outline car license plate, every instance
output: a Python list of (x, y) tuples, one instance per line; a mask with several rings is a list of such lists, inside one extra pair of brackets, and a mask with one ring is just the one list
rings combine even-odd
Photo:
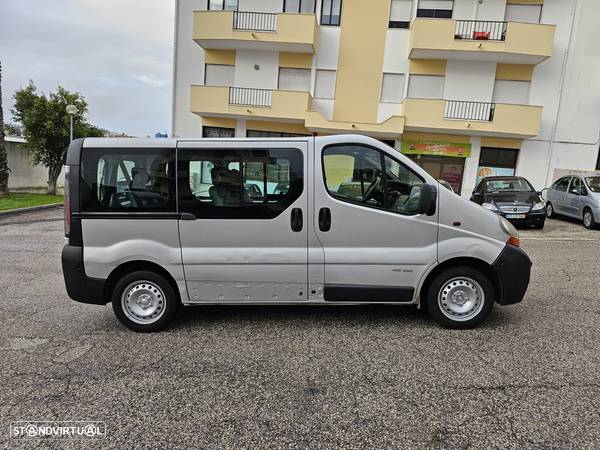
[(526, 214), (507, 214), (506, 217), (508, 219), (522, 219), (526, 218)]

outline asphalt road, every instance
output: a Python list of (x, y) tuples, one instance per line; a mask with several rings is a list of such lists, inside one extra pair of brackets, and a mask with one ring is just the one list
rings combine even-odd
[[(600, 447), (600, 231), (589, 231), (574, 222), (551, 220), (544, 231), (523, 231), (523, 245), (534, 261), (531, 287), (520, 305), (495, 308), (487, 323), (469, 332), (444, 330), (415, 309), (398, 307), (187, 307), (171, 329), (159, 334), (135, 334), (117, 323), (111, 308), (79, 304), (67, 299), (63, 284), (59, 259), (62, 242), (61, 209), (0, 218), (0, 447), (25, 444), (9, 439), (9, 423), (16, 420), (104, 420), (108, 427), (106, 439), (93, 443), (95, 447), (211, 448), (254, 447), (421, 447), (426, 448), (545, 447)], [(85, 441), (27, 441), (26, 448), (65, 447), (86, 448)]]

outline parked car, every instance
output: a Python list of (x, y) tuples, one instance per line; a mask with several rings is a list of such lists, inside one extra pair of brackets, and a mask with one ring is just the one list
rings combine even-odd
[(548, 217), (553, 217), (557, 215), (562, 215), (582, 220), (585, 227), (589, 229), (597, 228), (600, 224), (600, 173), (596, 172), (595, 173), (571, 175), (564, 176), (555, 181), (547, 191), (546, 213)]
[[(164, 329), (182, 305), (331, 304), (343, 305), (376, 303), (423, 306), (443, 327), (470, 328), (484, 321), (495, 303), (505, 305), (521, 302), (529, 284), (531, 260), (519, 246), (518, 233), (511, 224), (442, 187), (429, 174), (405, 156), (374, 139), (356, 135), (241, 140), (167, 139), (79, 139), (70, 144), (66, 160), (65, 211), (65, 245), (61, 256), (67, 295), (79, 302), (103, 305), (111, 302), (115, 315), (126, 327), (140, 332)], [(249, 178), (256, 183), (257, 174), (263, 174), (262, 184), (279, 192), (250, 198), (243, 194)], [(118, 174), (125, 169), (146, 182), (118, 184)], [(198, 191), (199, 180), (212, 186)], [(149, 194), (156, 200), (144, 201)]]
[(541, 198), (541, 192), (537, 192), (528, 180), (522, 177), (512, 176), (495, 176), (483, 178), (477, 186), (472, 195), (471, 200), (489, 210), (504, 217), (515, 225), (530, 226), (540, 229), (544, 227), (546, 216), (545, 204)]

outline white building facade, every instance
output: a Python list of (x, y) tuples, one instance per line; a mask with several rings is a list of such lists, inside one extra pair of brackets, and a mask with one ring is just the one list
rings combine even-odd
[(600, 84), (596, 80), (600, 62), (600, 32), (596, 22), (600, 14), (600, 3), (595, 0), (255, 0), (177, 0), (175, 31), (172, 134), (179, 137), (242, 137), (362, 133), (385, 141), (410, 157), (436, 177), (448, 180), (462, 195), (469, 196), (481, 175), (514, 174), (526, 177), (540, 190), (565, 172), (599, 170), (600, 108)]

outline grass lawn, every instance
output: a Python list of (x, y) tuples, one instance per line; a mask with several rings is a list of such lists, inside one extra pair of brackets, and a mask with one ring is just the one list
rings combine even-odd
[(63, 203), (64, 199), (63, 195), (32, 194), (26, 193), (13, 193), (8, 197), (0, 197), (0, 211), (21, 208), (50, 204)]

